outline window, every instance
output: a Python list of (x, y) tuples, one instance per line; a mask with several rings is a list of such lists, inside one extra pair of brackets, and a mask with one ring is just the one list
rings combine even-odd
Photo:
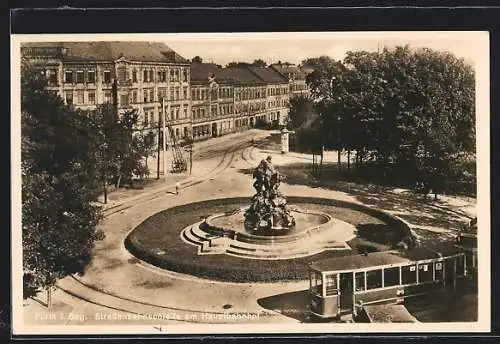
[(366, 276), (367, 290), (379, 288), (383, 287), (382, 286), (382, 270), (371, 270), (373, 271), (368, 271), (366, 272)]
[(184, 87), (183, 92), (183, 99), (188, 99), (188, 96), (187, 87)]
[(148, 78), (149, 75), (148, 70), (143, 70), (143, 82), (146, 82), (144, 83), (148, 82), (149, 79)]
[(435, 276), (435, 280), (439, 281), (443, 279), (443, 262), (441, 261), (434, 263)]
[(65, 83), (67, 83), (72, 84), (73, 82), (73, 72), (71, 71), (65, 71)]
[(104, 94), (104, 102), (107, 103), (111, 103), (112, 95), (111, 97), (111, 92), (109, 91), (105, 91)]
[(150, 89), (149, 90), (149, 100), (150, 102), (154, 102), (154, 89), (152, 88)]
[(356, 272), (355, 275), (355, 283), (356, 291), (365, 291), (365, 273), (363, 272)]
[(154, 72), (153, 70), (149, 70), (149, 82), (154, 82)]
[(176, 137), (179, 137), (179, 128), (177, 128), (176, 127), (175, 132)]
[(178, 107), (174, 109), (175, 113), (175, 120), (178, 120), (179, 118), (179, 114), (180, 110)]
[(53, 69), (55, 70), (48, 70), (47, 73), (48, 84), (51, 85), (57, 85), (58, 83), (58, 75), (57, 70)]
[(463, 276), (465, 273), (465, 267), (466, 269), (465, 262), (465, 256), (463, 255), (461, 255), (455, 258), (457, 263), (456, 272), (457, 276)]
[(127, 75), (127, 70), (125, 66), (121, 66), (117, 68), (117, 77), (119, 82), (122, 83), (126, 82), (128, 78)]
[(82, 71), (77, 71), (76, 74), (76, 83), (81, 84), (85, 83), (84, 82), (84, 72)]
[(196, 94), (196, 90), (192, 89), (191, 92), (191, 99), (194, 100), (195, 100), (196, 96), (195, 98)]
[(144, 114), (144, 119), (143, 124), (146, 128), (149, 124), (149, 111), (146, 111), (145, 109)]
[(120, 95), (120, 105), (125, 106), (123, 105), (128, 105), (128, 96), (127, 94), (124, 94)]
[(169, 100), (174, 100), (174, 91), (172, 88), (170, 91), (170, 96)]
[(137, 81), (137, 70), (134, 68), (132, 72), (132, 80), (135, 84)]
[(400, 284), (400, 271), (399, 267), (394, 267), (396, 268), (388, 268), (384, 269), (384, 287), (394, 286)]
[(76, 102), (78, 104), (84, 104), (84, 91), (82, 90), (78, 90), (76, 94), (76, 99), (77, 97)]
[(65, 94), (66, 103), (69, 104), (73, 104), (73, 91), (66, 91)]
[(137, 103), (137, 90), (132, 90), (132, 98), (131, 102), (133, 103)]
[(175, 96), (174, 100), (179, 100), (179, 93), (180, 93), (178, 88), (176, 88), (175, 91)]
[(170, 72), (170, 81), (174, 81), (175, 77), (175, 74), (173, 69), (171, 69)]
[(150, 111), (150, 123), (152, 127), (155, 123), (155, 120), (154, 111), (152, 111), (154, 110)]
[(409, 266), (403, 266), (401, 269), (402, 278), (402, 282), (404, 285), (408, 284), (412, 284), (416, 282), (416, 267), (415, 265), (411, 265)]
[(187, 82), (188, 80), (188, 74), (186, 69), (183, 69), (183, 81)]
[(188, 114), (188, 109), (186, 108), (183, 109), (184, 114), (184, 118), (187, 118), (188, 117), (187, 112)]
[(95, 95), (95, 91), (89, 91), (88, 94), (88, 103), (91, 104), (95, 104), (96, 102)]
[(93, 84), (95, 83), (95, 71), (91, 70), (92, 71), (87, 71), (87, 82)]
[(158, 101), (160, 101), (164, 98), (166, 98), (167, 90), (166, 88), (158, 88)]
[(433, 281), (433, 264), (431, 263), (426, 263), (422, 264), (418, 264), (418, 279), (419, 283), (422, 282), (428, 282)]
[(111, 71), (107, 70), (105, 71), (104, 72), (104, 83), (107, 84), (111, 83)]
[(148, 94), (149, 94), (147, 89), (143, 89), (143, 102), (146, 103), (148, 102)]
[(333, 275), (327, 275), (326, 278), (326, 286), (325, 284), (326, 290), (326, 296), (336, 295), (338, 294), (337, 279), (337, 275), (335, 274)]
[(311, 292), (317, 295), (321, 296), (322, 294), (322, 277), (321, 273), (314, 271), (312, 271), (311, 280)]
[(188, 135), (188, 128), (186, 127), (183, 128), (183, 133), (184, 137), (187, 137)]

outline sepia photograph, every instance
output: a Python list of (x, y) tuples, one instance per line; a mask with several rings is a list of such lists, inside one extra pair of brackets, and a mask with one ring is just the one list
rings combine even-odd
[(11, 36), (12, 252), (13, 334), (202, 334), (209, 333), (482, 332), (490, 330), (490, 149), (489, 32), (469, 31), (421, 31), (368, 32), (314, 32), (115, 34), (20, 34)]

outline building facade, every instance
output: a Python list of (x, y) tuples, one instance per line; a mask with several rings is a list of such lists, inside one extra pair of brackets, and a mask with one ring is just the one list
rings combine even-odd
[[(172, 129), (172, 134), (179, 140), (190, 135), (196, 140), (214, 137), (255, 127), (259, 122), (283, 124), (287, 116), (290, 97), (308, 93), (304, 72), (294, 65), (277, 63), (266, 68), (253, 66), (226, 68), (213, 64), (201, 63), (191, 63), (163, 43), (106, 41), (102, 42), (62, 42), (24, 43), (21, 48), (21, 55), (46, 74), (48, 89), (58, 95), (67, 103), (85, 110), (93, 110), (100, 104), (116, 102), (119, 113), (132, 110), (137, 112), (139, 120), (136, 130), (160, 132), (163, 112)], [(116, 83), (116, 95), (112, 85)]]
[(234, 131), (234, 82), (230, 79), (221, 77), (221, 67), (214, 64), (198, 63), (191, 63), (191, 90), (193, 138), (196, 140), (205, 138), (214, 137), (227, 134)]
[(270, 66), (272, 69), (279, 73), (288, 80), (289, 88), (289, 93), (290, 97), (302, 95), (309, 96), (309, 89), (306, 82), (306, 77), (307, 73), (303, 70), (297, 66), (292, 64), (279, 62)]
[(38, 68), (43, 68), (48, 81), (48, 89), (56, 93), (67, 103), (86, 110), (93, 110), (100, 104), (113, 102), (113, 81), (117, 86), (116, 97), (119, 113), (130, 110), (136, 110), (139, 116), (138, 130), (157, 130), (162, 111), (162, 99), (166, 100), (167, 108), (170, 112), (166, 114), (171, 123), (175, 134), (180, 137), (191, 130), (190, 105), (190, 64), (182, 57), (162, 43), (137, 42), (59, 42), (55, 43), (27, 43), (22, 46), (22, 55)]
[(266, 109), (265, 122), (270, 123), (283, 124), (288, 115), (289, 109), (289, 82), (285, 77), (272, 68), (256, 67), (249, 67), (249, 70), (266, 83)]

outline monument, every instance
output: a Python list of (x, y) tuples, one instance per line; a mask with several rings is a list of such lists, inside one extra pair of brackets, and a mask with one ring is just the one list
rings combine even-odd
[(279, 189), (280, 183), (284, 178), (279, 173), (272, 164), (272, 159), (270, 155), (265, 159), (263, 159), (253, 173), (253, 177), (254, 181), (253, 186), (257, 193), (253, 196), (251, 205), (246, 211), (244, 215), (244, 226), (247, 231), (257, 234), (268, 235), (276, 235), (285, 234), (295, 226), (295, 220), (287, 206), (287, 201)]

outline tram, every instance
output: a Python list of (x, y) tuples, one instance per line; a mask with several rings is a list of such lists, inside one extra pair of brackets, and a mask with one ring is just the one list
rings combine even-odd
[(310, 280), (310, 311), (314, 316), (322, 318), (338, 318), (348, 314), (354, 317), (367, 305), (386, 304), (402, 304), (405, 298), (432, 293), (449, 289), (456, 290), (457, 281), (467, 275), (467, 267), (466, 256), (462, 248), (452, 243), (446, 243), (438, 247), (430, 248), (419, 247), (404, 251), (395, 250), (340, 257), (314, 262), (309, 264)]

